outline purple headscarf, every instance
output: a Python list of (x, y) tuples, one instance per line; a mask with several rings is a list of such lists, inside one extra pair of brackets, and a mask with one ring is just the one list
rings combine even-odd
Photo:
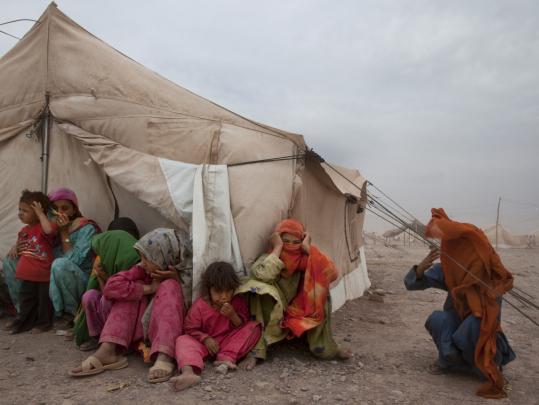
[(78, 200), (76, 195), (75, 192), (70, 189), (66, 188), (59, 188), (49, 193), (48, 196), (51, 202), (53, 202), (61, 200), (67, 200), (71, 201), (78, 209)]
[(48, 196), (51, 202), (62, 200), (67, 200), (71, 202), (74, 206), (76, 214), (76, 216), (82, 216), (78, 207), (78, 200), (76, 195), (74, 191), (68, 188), (61, 187), (49, 193)]

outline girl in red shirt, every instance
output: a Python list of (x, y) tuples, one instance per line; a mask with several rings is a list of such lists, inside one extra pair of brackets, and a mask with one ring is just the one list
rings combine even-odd
[(19, 296), (20, 311), (19, 315), (12, 324), (12, 333), (18, 333), (29, 330), (33, 333), (38, 333), (48, 330), (52, 325), (52, 311), (49, 295), (49, 288), (50, 270), (53, 259), (53, 245), (57, 227), (55, 223), (48, 219), (46, 212), (50, 205), (48, 197), (43, 192), (32, 192), (28, 190), (24, 190), (19, 202), (19, 219), (26, 225), (19, 231), (17, 243), (19, 259), (16, 268), (16, 278), (22, 281)]

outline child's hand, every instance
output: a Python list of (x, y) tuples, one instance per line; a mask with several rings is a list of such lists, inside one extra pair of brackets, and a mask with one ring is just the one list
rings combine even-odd
[(305, 253), (310, 254), (311, 238), (310, 234), (308, 232), (304, 232), (302, 242), (301, 248)]
[(233, 307), (230, 303), (226, 303), (221, 306), (220, 313), (225, 316), (229, 318), (229, 319), (235, 327), (237, 327), (242, 324), (242, 320), (238, 315)]
[(219, 344), (216, 340), (211, 337), (207, 337), (204, 341), (204, 345), (205, 345), (208, 351), (212, 356), (217, 354), (219, 350)]
[(39, 216), (39, 215), (44, 213), (43, 208), (40, 202), (36, 201), (33, 201), (31, 204), (32, 209), (34, 210), (35, 214)]
[(18, 257), (18, 253), (17, 244), (10, 249), (10, 250), (7, 255), (10, 258), (16, 258)]
[(160, 279), (158, 280), (163, 280), (171, 278), (174, 279), (179, 282), (179, 275), (175, 268), (173, 266), (169, 266), (167, 270), (156, 270), (152, 271), (151, 276), (153, 278)]
[(148, 287), (147, 294), (149, 295), (154, 294), (157, 290), (161, 282), (161, 279), (157, 278), (153, 278), (151, 283)]
[(16, 255), (17, 257), (20, 253), (21, 252), (29, 248), (29, 244), (27, 240), (28, 239), (19, 239), (17, 242), (15, 249), (16, 249), (17, 255)]
[(270, 242), (273, 248), (273, 249), (278, 248), (282, 248), (283, 244), (283, 242), (280, 233), (276, 232), (272, 234), (270, 238)]
[(107, 275), (104, 270), (101, 264), (100, 263), (96, 263), (98, 264), (95, 264), (93, 269), (97, 278), (101, 279), (101, 281), (106, 282), (107, 280)]
[(226, 303), (221, 306), (220, 313), (225, 316), (229, 318), (233, 318), (236, 313), (233, 307), (230, 303)]
[(416, 274), (418, 278), (422, 278), (424, 272), (430, 268), (435, 260), (439, 259), (440, 255), (440, 253), (438, 249), (431, 249), (426, 257), (417, 265), (416, 270)]
[(59, 228), (64, 228), (68, 226), (69, 226), (70, 222), (69, 217), (65, 214), (60, 212), (56, 219), (57, 224)]

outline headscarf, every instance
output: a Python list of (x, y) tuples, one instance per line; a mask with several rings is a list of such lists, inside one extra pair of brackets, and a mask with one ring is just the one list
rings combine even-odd
[(138, 240), (140, 238), (140, 234), (137, 226), (135, 222), (131, 218), (125, 217), (120, 217), (113, 220), (109, 225), (107, 229), (108, 231), (117, 230), (122, 230), (131, 234), (134, 238)]
[(181, 256), (180, 244), (176, 232), (172, 229), (162, 228), (158, 228), (144, 235), (139, 241), (135, 243), (134, 248), (144, 255), (147, 259), (156, 265), (162, 270), (166, 270), (170, 266), (176, 267), (180, 264)]
[[(296, 244), (284, 243), (280, 258), (284, 262), (286, 271), (284, 274), (285, 277), (290, 277), (297, 269), (304, 270), (306, 269), (308, 257), (301, 249), (301, 243)], [(301, 241), (304, 235), (304, 227), (299, 221), (292, 219), (286, 219), (277, 224), (275, 231), (280, 234), (287, 233), (293, 235)]]
[(68, 188), (63, 187), (55, 190), (48, 194), (49, 200), (53, 202), (61, 200), (67, 200), (71, 202), (74, 206), (75, 210), (75, 219), (71, 223), (69, 230), (69, 233), (72, 233), (80, 229), (86, 225), (91, 224), (96, 229), (97, 233), (101, 233), (101, 229), (98, 224), (94, 221), (90, 219), (83, 216), (78, 206), (78, 199), (74, 191)]
[(506, 396), (504, 389), (504, 379), (494, 360), (496, 353), (497, 332), (501, 331), (500, 318), (501, 304), (499, 300), (500, 296), (511, 289), (513, 285), (513, 278), (510, 272), (503, 265), (500, 258), (491, 245), (483, 231), (471, 224), (457, 222), (450, 220), (442, 208), (437, 209), (432, 208), (432, 218), (426, 228), (425, 236), (441, 239), (440, 258), (444, 275), (445, 283), (453, 299), (454, 306), (461, 320), (472, 314), (481, 319), (480, 332), (474, 355), (475, 364), (489, 381), (477, 390), (477, 395), (487, 398), (501, 398)]
[[(97, 256), (94, 262), (94, 267), (100, 264), (107, 277), (109, 277), (123, 270), (127, 270), (137, 263), (140, 259), (139, 255), (133, 247), (137, 240), (128, 233), (121, 230), (114, 230), (105, 232), (97, 235), (92, 238), (92, 249)], [(86, 321), (86, 315), (81, 306), (77, 313), (74, 323), (74, 332), (76, 345), (80, 345), (89, 339), (89, 334)], [(96, 275), (93, 270), (88, 281), (86, 290), (96, 289), (100, 288)]]
[[(291, 276), (296, 270), (304, 271), (303, 281), (298, 288), (298, 292), (287, 308), (281, 327), (288, 328), (294, 336), (299, 337), (305, 332), (321, 324), (324, 319), (324, 310), (329, 292), (330, 284), (338, 277), (338, 272), (332, 261), (315, 246), (311, 244), (309, 255), (301, 249), (301, 244), (290, 244), (284, 243), (280, 259), (284, 262), (286, 270), (285, 276)], [(288, 233), (302, 240), (304, 236), (304, 227), (298, 220), (288, 219), (279, 223), (275, 229), (279, 234)]]
[[(105, 273), (109, 277), (123, 270), (127, 270), (140, 260), (139, 254), (134, 248), (136, 240), (133, 236), (126, 232), (121, 230), (112, 230), (97, 235), (92, 238), (92, 248), (100, 260), (100, 264)], [(99, 286), (96, 276), (91, 274), (88, 284), (87, 289), (98, 288)]]
[(68, 188), (62, 187), (49, 193), (48, 196), (50, 201), (53, 202), (61, 200), (67, 200), (71, 202), (74, 206), (77, 216), (82, 216), (79, 209), (78, 204), (78, 199), (74, 191)]

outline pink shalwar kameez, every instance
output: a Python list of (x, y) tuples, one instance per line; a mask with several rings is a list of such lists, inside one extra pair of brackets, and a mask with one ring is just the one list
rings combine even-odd
[[(150, 284), (152, 280), (140, 265), (135, 265), (130, 270), (119, 273), (109, 278), (104, 288), (103, 297), (91, 293), (84, 302), (85, 308), (94, 307), (96, 314), (95, 321), (89, 328), (90, 333), (97, 337), (100, 333), (100, 343), (107, 342), (116, 344), (126, 349), (143, 339), (143, 328), (141, 320), (149, 301), (148, 296), (143, 294), (143, 286)], [(148, 337), (151, 343), (151, 355), (160, 352), (174, 358), (174, 345), (177, 338), (182, 334), (184, 318), (184, 308), (182, 292), (180, 284), (175, 279), (168, 279), (161, 282), (154, 296), (149, 324)], [(101, 332), (99, 330), (101, 321), (105, 320)]]
[(176, 358), (179, 369), (186, 365), (191, 366), (199, 372), (203, 369), (205, 359), (210, 355), (203, 341), (208, 337), (214, 338), (219, 344), (219, 350), (216, 356), (218, 361), (228, 361), (235, 363), (249, 352), (255, 345), (261, 336), (261, 328), (259, 323), (255, 321), (248, 321), (249, 311), (245, 297), (237, 295), (232, 299), (231, 304), (242, 321), (241, 325), (235, 327), (228, 317), (222, 314), (205, 300), (200, 298), (193, 303), (185, 319), (185, 335), (179, 336), (176, 341)]

